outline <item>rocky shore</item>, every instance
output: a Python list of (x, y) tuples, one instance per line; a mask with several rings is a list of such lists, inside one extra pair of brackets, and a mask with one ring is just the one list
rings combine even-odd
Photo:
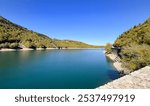
[(113, 61), (113, 65), (120, 73), (125, 74), (129, 74), (130, 72), (131, 71), (127, 69), (122, 67), (121, 59), (115, 54), (111, 53), (113, 54), (106, 54), (107, 57)]
[(126, 74), (122, 77), (106, 84), (97, 88), (98, 89), (146, 89), (150, 88), (150, 66), (147, 66), (131, 73), (130, 73), (131, 71), (127, 69), (123, 68), (122, 67), (120, 59), (116, 56), (118, 55), (112, 54), (106, 54), (107, 57), (111, 59), (114, 63), (113, 64), (116, 69), (120, 72), (124, 71), (122, 72)]

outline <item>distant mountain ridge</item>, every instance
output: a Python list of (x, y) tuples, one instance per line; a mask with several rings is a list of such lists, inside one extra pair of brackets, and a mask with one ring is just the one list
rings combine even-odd
[(99, 46), (95, 46), (87, 44), (82, 42), (70, 40), (58, 40), (50, 38), (47, 36), (43, 34), (38, 33), (27, 29), (8, 20), (1, 16), (0, 17), (0, 48), (11, 48), (15, 49), (20, 47), (33, 48), (99, 48)]

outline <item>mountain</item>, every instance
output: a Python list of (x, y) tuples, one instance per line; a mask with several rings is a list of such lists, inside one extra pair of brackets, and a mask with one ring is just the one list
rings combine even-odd
[(43, 34), (38, 33), (23, 27), (12, 22), (8, 20), (1, 16), (0, 17), (0, 48), (14, 48), (12, 49), (21, 48), (99, 48), (99, 46), (95, 46), (87, 44), (82, 42), (70, 40), (61, 40), (49, 38), (49, 37)]
[(119, 53), (122, 59), (123, 66), (131, 70), (132, 71), (139, 69), (148, 65), (150, 65), (150, 18), (143, 23), (136, 26), (135, 26), (122, 34), (117, 38), (113, 45), (115, 47), (121, 47), (121, 52)]

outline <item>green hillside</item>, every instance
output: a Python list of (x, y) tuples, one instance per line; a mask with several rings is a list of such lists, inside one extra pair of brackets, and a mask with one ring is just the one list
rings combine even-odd
[(114, 45), (117, 46), (122, 46), (120, 47), (125, 46), (127, 46), (135, 44), (138, 45), (143, 44), (150, 45), (150, 18), (143, 23), (144, 24), (140, 24), (137, 26), (135, 26), (129, 30), (120, 35), (118, 39), (115, 41)]
[(117, 47), (121, 47), (121, 51), (120, 53), (122, 60), (123, 66), (133, 71), (148, 65), (150, 65), (150, 18), (143, 23), (144, 24), (140, 24), (136, 26), (135, 26), (129, 30), (125, 32), (118, 37), (113, 45)]
[(6, 19), (0, 16), (0, 48), (12, 48), (14, 49), (22, 47), (25, 48), (55, 48), (59, 47), (68, 48), (72, 47), (73, 48), (99, 48), (99, 46), (94, 46), (83, 43), (78, 41), (64, 40), (60, 40), (52, 39), (48, 37), (45, 35), (29, 30), (28, 29), (13, 23)]

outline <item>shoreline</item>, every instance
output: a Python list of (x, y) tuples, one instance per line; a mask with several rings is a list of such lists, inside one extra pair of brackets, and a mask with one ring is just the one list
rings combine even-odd
[(124, 70), (123, 76), (122, 76), (119, 78), (106, 83), (96, 88), (97, 89), (145, 89), (150, 88), (150, 66), (147, 66), (143, 68), (137, 70), (133, 72), (131, 72), (128, 70), (124, 68), (121, 67), (122, 63), (118, 61), (115, 61), (115, 59), (117, 55), (113, 54), (105, 54), (106, 56), (114, 62), (113, 65), (116, 69), (118, 72), (122, 72), (119, 70)]
[(121, 59), (116, 55), (112, 53), (110, 54), (105, 54), (109, 59), (113, 61), (113, 65), (120, 74), (125, 75), (130, 74), (131, 71), (127, 69), (122, 67)]
[(38, 50), (80, 50), (84, 49), (82, 50), (91, 49), (103, 49), (101, 48), (64, 48), (60, 49), (56, 48), (38, 48), (34, 49), (30, 48), (16, 49), (2, 48), (1, 50), (0, 48), (0, 52), (11, 51), (25, 51)]

